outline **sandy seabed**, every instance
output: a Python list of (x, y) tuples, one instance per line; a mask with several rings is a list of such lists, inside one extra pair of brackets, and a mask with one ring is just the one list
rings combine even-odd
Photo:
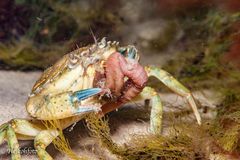
[[(29, 118), (24, 105), (30, 92), (32, 87), (41, 74), (41, 72), (24, 72), (4, 71), (0, 71), (0, 124), (4, 123), (14, 118)], [(109, 123), (111, 130), (113, 140), (118, 143), (121, 144), (127, 143), (131, 138), (132, 135), (137, 134), (148, 134), (149, 122), (140, 118), (135, 118), (138, 116), (129, 117), (121, 115), (131, 110), (132, 111), (137, 110), (136, 106), (137, 107), (143, 107), (140, 101), (139, 105), (128, 105), (116, 112), (112, 113), (108, 115), (109, 119)], [(117, 158), (99, 145), (97, 140), (89, 136), (87, 128), (81, 120), (70, 132), (69, 128), (64, 131), (66, 138), (68, 139), (73, 150), (76, 153), (80, 156), (83, 155), (91, 158), (92, 159), (99, 159), (100, 157), (106, 159), (117, 159)], [(35, 152), (33, 145), (33, 141), (20, 141), (21, 153), (23, 160), (34, 159), (32, 160), (38, 159)], [(167, 111), (167, 104), (178, 105), (184, 103), (183, 99), (176, 95), (171, 93), (162, 93), (160, 95), (165, 106), (163, 110)], [(56, 160), (64, 159), (68, 159), (67, 157), (56, 150), (52, 144), (47, 148), (48, 153)], [(10, 159), (10, 156), (6, 142), (0, 146), (0, 160)], [(208, 103), (203, 105), (207, 106), (214, 107), (215, 102), (206, 101), (206, 96), (212, 93), (207, 92), (204, 94), (200, 93), (196, 93), (197, 99), (204, 103)], [(207, 116), (212, 116), (210, 115), (204, 115)], [(132, 113), (137, 113), (137, 111)]]

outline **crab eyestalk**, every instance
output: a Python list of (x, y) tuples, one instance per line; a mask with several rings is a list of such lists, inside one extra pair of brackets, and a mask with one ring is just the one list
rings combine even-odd
[(135, 60), (138, 62), (140, 58), (137, 50), (134, 46), (129, 46), (128, 54), (128, 58), (130, 59), (134, 59)]
[(137, 50), (134, 46), (130, 45), (126, 46), (128, 47), (122, 47), (118, 48), (118, 52), (124, 57), (128, 59), (132, 59), (137, 61), (138, 62), (140, 58), (138, 54), (138, 52)]

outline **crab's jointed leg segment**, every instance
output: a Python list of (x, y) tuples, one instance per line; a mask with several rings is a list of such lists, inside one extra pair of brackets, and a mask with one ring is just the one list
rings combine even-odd
[(199, 112), (198, 112), (196, 104), (192, 95), (190, 91), (185, 87), (171, 75), (167, 72), (157, 67), (149, 66), (151, 67), (146, 67), (145, 70), (146, 70), (149, 77), (152, 76), (156, 77), (157, 78), (164, 84), (173, 91), (179, 95), (187, 99), (187, 100), (189, 104), (193, 110), (194, 114), (199, 125), (201, 124), (201, 118)]
[(0, 145), (3, 143), (6, 138), (6, 130), (4, 129), (8, 126), (5, 124), (4, 124), (0, 126)]
[(8, 125), (7, 131), (6, 131), (8, 143), (9, 149), (10, 147), (11, 155), (11, 159), (14, 160), (19, 160), (21, 156), (20, 155), (19, 144), (15, 133), (14, 130), (11, 125)]
[(59, 134), (58, 131), (54, 130), (45, 130), (41, 131), (35, 138), (34, 141), (34, 146), (37, 151), (37, 153), (40, 159), (43, 160), (52, 160), (53, 158), (47, 153), (45, 149), (46, 149), (46, 148), (58, 135)]
[(4, 130), (5, 131), (0, 131), (0, 145), (3, 143), (6, 137), (6, 131)]
[(20, 154), (19, 147), (17, 139), (34, 139), (34, 146), (36, 150), (40, 160), (52, 160), (52, 158), (45, 150), (48, 145), (58, 136), (59, 132), (56, 130), (46, 130), (42, 123), (32, 122), (22, 119), (14, 119), (0, 126), (0, 138), (2, 142), (5, 138), (7, 141), (11, 152), (12, 160), (20, 160)]
[(149, 87), (145, 87), (141, 93), (134, 99), (136, 101), (145, 99), (149, 99), (151, 101), (152, 105), (151, 109), (150, 122), (150, 132), (156, 134), (161, 134), (162, 126), (162, 122), (163, 108), (162, 103), (160, 97), (157, 92), (153, 88)]
[(17, 138), (14, 130), (12, 126), (10, 126), (12, 125), (11, 124), (7, 124), (7, 123), (0, 126), (0, 140), (2, 143), (5, 138), (7, 140), (11, 155), (11, 159), (14, 160), (20, 160), (21, 157), (20, 154), (19, 146)]

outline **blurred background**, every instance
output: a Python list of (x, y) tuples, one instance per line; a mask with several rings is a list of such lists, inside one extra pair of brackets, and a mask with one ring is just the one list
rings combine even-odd
[(0, 68), (10, 70), (42, 70), (48, 67), (52, 64), (60, 57), (68, 52), (93, 42), (93, 38), (90, 32), (91, 29), (98, 40), (105, 36), (110, 40), (120, 41), (121, 44), (135, 44), (144, 57), (142, 63), (147, 64), (163, 64), (172, 59), (178, 54), (184, 56), (187, 54), (193, 54), (198, 57), (203, 57), (206, 53), (206, 48), (209, 44), (214, 45), (215, 41), (220, 41), (224, 46), (231, 36), (233, 43), (226, 48), (220, 49), (217, 54), (226, 54), (229, 60), (239, 66), (239, 62), (235, 57), (240, 58), (238, 52), (239, 36), (235, 34), (239, 31), (239, 26), (237, 21), (240, 4), (239, 0), (210, 0), (206, 1), (196, 0), (135, 0), (131, 1), (123, 0), (62, 0), (57, 1), (49, 0), (2, 0), (0, 3)]
[[(240, 36), (240, 0), (234, 0), (119, 0), (43, 0), (0, 0), (0, 102), (0, 106), (1, 122), (5, 122), (14, 117), (25, 117), (24, 104), (31, 87), (42, 71), (50, 66), (65, 54), (79, 47), (85, 46), (94, 42), (91, 30), (99, 41), (103, 36), (112, 41), (119, 41), (121, 46), (131, 44), (137, 47), (141, 55), (141, 64), (156, 65), (161, 67), (171, 73), (185, 85), (193, 91), (210, 91), (213, 96), (205, 95), (208, 100), (213, 100), (217, 95), (219, 99), (212, 108), (208, 105), (198, 104), (203, 120), (202, 128), (197, 129), (193, 123), (187, 123), (187, 127), (181, 129), (187, 131), (186, 135), (177, 135), (190, 138), (187, 147), (185, 143), (179, 147), (182, 153), (183, 148), (195, 157), (208, 157), (209, 152), (229, 154), (233, 155), (239, 159), (240, 147)], [(164, 94), (170, 91), (165, 89), (152, 79), (149, 83)], [(213, 142), (214, 146), (210, 145), (208, 151), (200, 149), (206, 148), (206, 137), (209, 143)], [(215, 116), (207, 117), (204, 115), (213, 111)], [(197, 130), (202, 137), (194, 135)], [(188, 126), (194, 130), (185, 130)], [(115, 116), (122, 114), (118, 112)], [(200, 143), (201, 139), (205, 143)], [(70, 138), (75, 136), (76, 132)]]

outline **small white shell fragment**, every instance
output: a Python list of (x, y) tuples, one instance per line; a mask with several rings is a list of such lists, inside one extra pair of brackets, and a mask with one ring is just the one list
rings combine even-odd
[(98, 47), (101, 48), (102, 48), (106, 47), (107, 43), (106, 41), (106, 37), (102, 38), (102, 40), (98, 43)]
[(75, 123), (77, 122), (73, 123), (71, 127), (70, 127), (68, 131), (71, 132), (77, 123)]
[(28, 95), (28, 97), (32, 97), (36, 95), (32, 93)]

